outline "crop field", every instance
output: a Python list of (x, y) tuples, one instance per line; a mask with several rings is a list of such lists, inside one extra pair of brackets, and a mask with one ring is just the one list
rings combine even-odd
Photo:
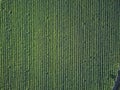
[(115, 83), (120, 64), (120, 0), (0, 0), (0, 90), (112, 90)]

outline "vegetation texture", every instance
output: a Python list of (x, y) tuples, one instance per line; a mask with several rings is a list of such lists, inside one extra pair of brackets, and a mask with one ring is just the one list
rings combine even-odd
[(112, 90), (114, 85), (117, 74), (120, 61), (120, 0), (0, 0), (0, 90)]

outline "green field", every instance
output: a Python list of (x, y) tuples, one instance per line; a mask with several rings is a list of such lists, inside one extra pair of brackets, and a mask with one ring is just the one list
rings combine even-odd
[(114, 83), (114, 79), (116, 78), (120, 62), (120, 0), (0, 0), (0, 90), (112, 90)]

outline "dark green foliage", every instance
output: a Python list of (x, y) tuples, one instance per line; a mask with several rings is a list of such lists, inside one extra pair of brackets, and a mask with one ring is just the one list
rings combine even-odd
[(0, 65), (0, 90), (112, 90), (114, 84), (114, 80), (117, 74), (118, 66), (120, 62), (120, 20), (119, 16), (120, 6), (120, 0), (2, 0), (0, 3)]

